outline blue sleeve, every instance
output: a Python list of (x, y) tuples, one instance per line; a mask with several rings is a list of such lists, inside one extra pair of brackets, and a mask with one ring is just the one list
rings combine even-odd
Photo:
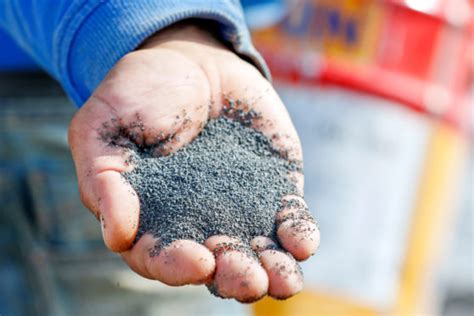
[(72, 100), (79, 106), (84, 103), (115, 63), (123, 56), (134, 49), (149, 36), (161, 29), (183, 19), (192, 18), (210, 19), (219, 23), (222, 38), (232, 44), (236, 52), (253, 60), (263, 73), (269, 75), (264, 62), (252, 45), (239, 0), (72, 0), (1, 0), (0, 5), (0, 27), (4, 28), (17, 42), (25, 50), (44, 68), (59, 81)]

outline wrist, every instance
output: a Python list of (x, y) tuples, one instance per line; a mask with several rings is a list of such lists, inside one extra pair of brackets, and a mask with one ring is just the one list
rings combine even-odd
[(190, 45), (198, 45), (204, 48), (211, 48), (221, 50), (230, 50), (220, 38), (219, 39), (218, 32), (219, 28), (217, 23), (201, 19), (189, 19), (174, 24), (156, 33), (147, 39), (137, 50), (153, 49), (158, 48), (176, 48), (183, 47)]

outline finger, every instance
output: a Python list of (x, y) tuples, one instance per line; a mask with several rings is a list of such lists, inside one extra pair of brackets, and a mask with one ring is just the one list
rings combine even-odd
[(105, 244), (113, 251), (120, 252), (129, 248), (132, 244), (138, 229), (139, 209), (139, 202), (135, 191), (125, 182), (120, 173), (132, 169), (127, 160), (127, 155), (124, 149), (104, 143), (100, 137), (97, 117), (105, 115), (106, 107), (89, 107), (78, 112), (70, 125), (69, 134), (69, 142), (76, 168), (81, 198), (85, 206), (89, 208), (100, 220)]
[(260, 253), (260, 260), (269, 277), (269, 288), (268, 292), (270, 296), (279, 299), (286, 299), (300, 292), (303, 288), (303, 277), (300, 269), (294, 259), (288, 255), (278, 250), (265, 250)]
[(315, 253), (319, 246), (320, 238), (320, 233), (316, 223), (307, 209), (305, 201), (300, 197), (293, 195), (283, 198), (283, 209), (277, 213), (276, 221), (278, 226), (277, 235), (281, 245), (294, 256), (294, 258), (300, 261), (305, 260)]
[(202, 284), (206, 282), (211, 278), (215, 268), (215, 261), (211, 252), (204, 246), (193, 241), (187, 240), (181, 240), (175, 241), (161, 249), (158, 240), (149, 234), (144, 234), (132, 249), (121, 254), (123, 258), (132, 269), (139, 274), (147, 278), (158, 280), (170, 286), (179, 286), (189, 284)]
[(253, 302), (261, 298), (267, 293), (268, 285), (268, 276), (262, 267), (255, 258), (250, 255), (248, 251), (245, 252), (240, 243), (236, 243), (234, 239), (224, 236), (212, 236), (204, 243), (209, 249), (215, 253), (216, 259), (216, 270), (213, 281), (209, 286), (210, 290), (215, 294), (221, 297), (228, 298), (234, 298), (239, 301), (245, 303)]
[(159, 246), (159, 241), (150, 234), (144, 234), (135, 244), (132, 249), (120, 253), (123, 259), (132, 270), (138, 274), (146, 278), (151, 279), (156, 279), (148, 269), (149, 264), (150, 266), (150, 261), (149, 257), (156, 254), (156, 248), (158, 244)]
[(274, 241), (267, 237), (263, 236), (258, 236), (254, 238), (253, 238), (250, 243), (252, 250), (256, 252), (257, 254), (265, 250), (272, 249), (277, 249), (277, 245)]
[(268, 294), (273, 297), (279, 299), (286, 299), (296, 294), (302, 290), (303, 286), (303, 278), (301, 270), (295, 260), (289, 255), (277, 250), (277, 245), (270, 239), (266, 237), (260, 236), (255, 238), (251, 241), (252, 249), (259, 254), (260, 262), (266, 271), (269, 278), (269, 285)]
[(115, 171), (105, 171), (94, 176), (90, 181), (95, 190), (94, 195), (97, 196), (99, 207), (101, 225), (103, 237), (105, 243), (109, 249), (115, 252), (120, 252), (130, 248), (134, 240), (138, 230), (139, 210), (139, 203), (138, 198), (133, 189), (127, 184), (119, 173)]
[(234, 237), (219, 235), (208, 237), (204, 244), (210, 251), (215, 253), (217, 250), (222, 251), (226, 250), (227, 248), (238, 247), (243, 247), (243, 243), (238, 239)]

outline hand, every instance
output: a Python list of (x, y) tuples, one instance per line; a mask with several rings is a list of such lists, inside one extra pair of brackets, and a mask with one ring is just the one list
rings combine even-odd
[[(136, 130), (134, 142), (138, 144), (151, 144), (160, 135), (179, 134), (166, 148), (166, 153), (171, 153), (193, 140), (209, 118), (215, 118), (220, 115), (225, 96), (230, 95), (236, 99), (244, 100), (268, 122), (254, 127), (269, 136), (281, 135), (273, 140), (274, 146), (287, 153), (288, 159), (302, 161), (302, 153), (298, 137), (285, 108), (271, 85), (255, 68), (228, 49), (207, 31), (191, 24), (178, 24), (158, 33), (137, 50), (123, 57), (110, 72), (83, 107), (79, 110), (70, 124), (69, 141), (76, 167), (82, 202), (101, 220), (104, 242), (111, 250), (119, 253), (133, 270), (144, 277), (158, 280), (169, 285), (206, 284), (217, 289), (218, 295), (246, 302), (255, 301), (267, 293), (275, 298), (287, 298), (301, 290), (303, 285), (302, 275), (294, 259), (305, 260), (315, 252), (319, 244), (319, 232), (313, 220), (308, 215), (303, 198), (296, 196), (281, 197), (285, 200), (296, 200), (300, 203), (290, 203), (276, 215), (278, 242), (288, 253), (275, 249), (275, 242), (265, 237), (256, 237), (250, 245), (259, 255), (261, 264), (236, 250), (213, 254), (213, 250), (224, 242), (241, 243), (227, 236), (212, 236), (203, 245), (189, 240), (174, 241), (156, 256), (149, 256), (157, 240), (150, 234), (145, 234), (134, 244), (139, 222), (139, 201), (132, 188), (122, 180), (120, 173), (133, 169), (127, 162), (126, 150), (119, 146), (111, 146), (102, 140), (100, 133), (105, 123), (115, 120), (124, 126), (129, 126), (140, 117), (144, 128)], [(185, 110), (191, 122), (187, 128), (180, 129), (181, 125), (175, 123), (176, 117)], [(303, 188), (303, 176), (295, 173), (294, 178), (301, 193)], [(281, 270), (282, 264), (289, 269)]]

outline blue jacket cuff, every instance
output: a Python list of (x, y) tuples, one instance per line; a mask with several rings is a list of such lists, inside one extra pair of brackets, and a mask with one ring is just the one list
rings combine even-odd
[(250, 35), (246, 25), (241, 7), (237, 0), (189, 0), (185, 1), (177, 0), (136, 0), (132, 1), (114, 0), (104, 1), (89, 1), (85, 6), (78, 8), (79, 12), (61, 26), (60, 35), (56, 43), (58, 48), (56, 57), (59, 78), (65, 90), (76, 104), (80, 106), (85, 102), (116, 62), (123, 56), (137, 47), (148, 37), (160, 30), (178, 21), (190, 18), (199, 18), (213, 20), (219, 23), (223, 39), (230, 42), (237, 53), (250, 58), (265, 76), (269, 77), (269, 73), (262, 58), (252, 45)]

